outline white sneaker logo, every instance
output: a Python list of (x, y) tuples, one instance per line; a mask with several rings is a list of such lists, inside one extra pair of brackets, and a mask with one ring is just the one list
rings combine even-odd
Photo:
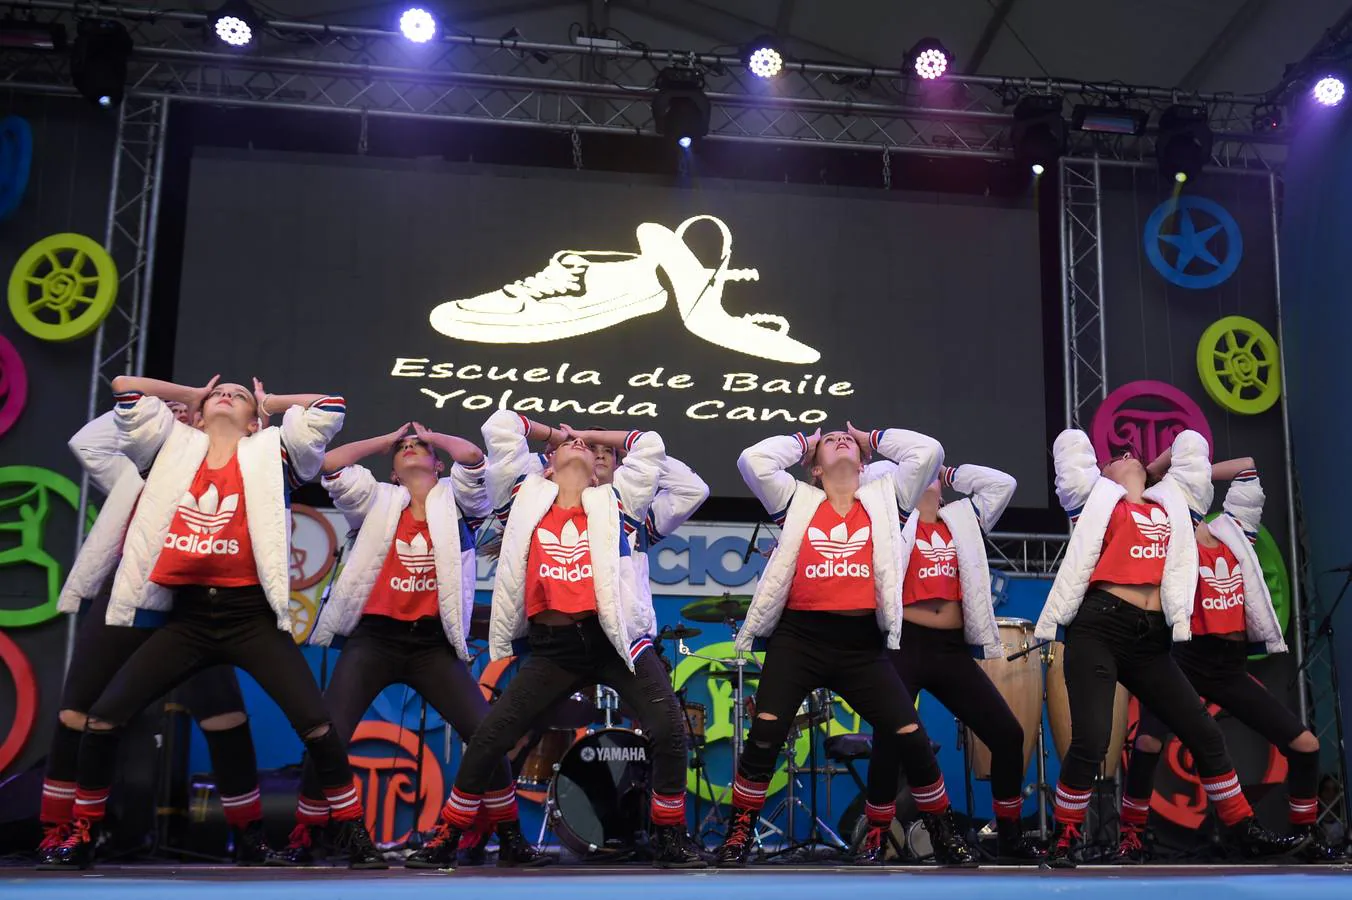
[(946, 542), (941, 534), (935, 533), (928, 542), (922, 538), (916, 538), (916, 548), (924, 558), (930, 561), (934, 565), (921, 568), (916, 575), (920, 578), (955, 577), (959, 574), (955, 562), (957, 558), (957, 550), (954, 542)]
[[(566, 250), (557, 252), (542, 271), (479, 296), (441, 303), (429, 316), (432, 328), (449, 337), (483, 343), (518, 344), (554, 341), (602, 330), (639, 316), (658, 312), (666, 306), (668, 295), (656, 276), (660, 267), (671, 285), (683, 323), (690, 332), (716, 345), (749, 355), (790, 364), (810, 365), (820, 360), (820, 352), (788, 336), (789, 322), (782, 316), (762, 312), (733, 316), (723, 308), (722, 295), (725, 283), (760, 280), (757, 268), (730, 269), (731, 231), (721, 219), (701, 214), (682, 222), (674, 231), (655, 223), (643, 223), (635, 230), (640, 252)], [(722, 235), (722, 251), (714, 268), (707, 267), (685, 243), (685, 231), (698, 222), (711, 222)]]
[(545, 528), (536, 528), (536, 538), (545, 554), (560, 565), (553, 566), (541, 561), (538, 577), (573, 582), (592, 577), (593, 571), (591, 564), (576, 565), (589, 551), (588, 535), (586, 530), (579, 532), (573, 521), (569, 519), (557, 536)]
[(1132, 545), (1129, 556), (1136, 559), (1161, 559), (1167, 556), (1167, 544), (1171, 535), (1171, 526), (1167, 515), (1162, 509), (1152, 508), (1148, 517), (1136, 511), (1131, 511), (1131, 516), (1141, 536), (1152, 543), (1147, 546)]
[(1214, 568), (1205, 566), (1199, 567), (1199, 573), (1204, 583), (1220, 596), (1203, 596), (1202, 603), (1203, 609), (1220, 611), (1243, 605), (1243, 574), (1239, 568), (1231, 569), (1226, 559), (1222, 557), (1217, 559)]
[(411, 540), (406, 542), (396, 538), (395, 545), (396, 556), (410, 576), (403, 578), (391, 576), (389, 585), (392, 590), (409, 593), (418, 593), (435, 589), (437, 583), (435, 575), (417, 577), (433, 569), (435, 564), (433, 553), (423, 532), (417, 532)]
[(868, 543), (871, 533), (869, 525), (862, 527), (850, 534), (845, 522), (834, 525), (829, 534), (815, 527), (808, 527), (808, 543), (827, 561), (819, 564), (808, 564), (803, 572), (807, 578), (850, 577), (869, 577), (872, 571), (867, 563), (851, 563), (846, 561), (861, 550)]
[(214, 538), (232, 519), (239, 505), (239, 494), (232, 494), (221, 500), (216, 485), (212, 484), (199, 496), (195, 497), (190, 491), (185, 493), (179, 502), (179, 513), (191, 534), (176, 534), (171, 530), (165, 537), (163, 547), (197, 555), (228, 554), (233, 555), (239, 553), (239, 541), (234, 539), (228, 540)]

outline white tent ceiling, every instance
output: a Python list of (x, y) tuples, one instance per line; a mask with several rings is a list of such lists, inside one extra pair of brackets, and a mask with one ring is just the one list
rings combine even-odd
[[(979, 74), (1124, 82), (1196, 91), (1262, 92), (1277, 85), (1286, 64), (1300, 59), (1349, 8), (1349, 0), (929, 0), (589, 0), (583, 3), (548, 0), (424, 0), (423, 5), (441, 15), (448, 24), (470, 33), (497, 36), (514, 26), (529, 40), (566, 43), (570, 24), (590, 22), (622, 31), (631, 39), (653, 47), (699, 50), (745, 42), (763, 33), (781, 34), (793, 54), (805, 58), (897, 67), (905, 50), (921, 37), (938, 37), (955, 55), (958, 70)], [(387, 25), (399, 2), (360, 3), (355, 0), (272, 0), (255, 4), (262, 10), (304, 20)], [(202, 0), (203, 9), (215, 8), (213, 0)]]

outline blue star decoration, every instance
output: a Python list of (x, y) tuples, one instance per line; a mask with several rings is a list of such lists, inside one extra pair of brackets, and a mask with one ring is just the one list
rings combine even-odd
[(1158, 239), (1177, 248), (1178, 253), (1174, 268), (1179, 272), (1186, 272), (1188, 265), (1195, 259), (1199, 259), (1215, 267), (1219, 267), (1221, 263), (1208, 248), (1208, 241), (1223, 228), (1218, 224), (1198, 231), (1195, 226), (1190, 209), (1181, 209), (1176, 217), (1179, 230), (1176, 234), (1160, 234)]
[[(1219, 204), (1205, 197), (1186, 195), (1167, 200), (1156, 207), (1146, 223), (1143, 239), (1145, 253), (1156, 270), (1169, 282), (1188, 289), (1204, 289), (1217, 286), (1232, 276), (1237, 269), (1243, 253), (1242, 237), (1236, 220)], [(1162, 249), (1165, 244), (1174, 248), (1173, 261), (1167, 260)], [(1163, 226), (1172, 219), (1174, 233), (1163, 233)], [(1198, 229), (1198, 223), (1209, 220), (1216, 224)], [(1225, 256), (1218, 257), (1216, 251), (1222, 248)], [(1224, 232), (1223, 240), (1218, 238), (1218, 232)], [(1199, 271), (1189, 272), (1189, 266)]]

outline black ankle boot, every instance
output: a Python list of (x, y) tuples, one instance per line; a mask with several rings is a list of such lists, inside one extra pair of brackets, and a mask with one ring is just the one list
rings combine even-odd
[(1346, 862), (1347, 857), (1342, 848), (1328, 843), (1321, 827), (1317, 824), (1293, 826), (1293, 835), (1305, 840), (1304, 846), (1295, 852), (1294, 859), (1304, 863), (1321, 864)]
[(266, 843), (262, 820), (252, 822), (242, 828), (232, 827), (235, 866), (259, 866), (267, 864), (272, 854)]
[(53, 862), (57, 850), (68, 837), (71, 829), (71, 823), (65, 822), (61, 823), (43, 823), (43, 838), (37, 850), (39, 868)]
[(497, 863), (498, 867), (513, 867), (534, 868), (549, 865), (554, 862), (553, 858), (541, 851), (527, 840), (522, 831), (519, 820), (498, 823), (496, 831), (499, 841), (499, 854)]
[(851, 865), (868, 866), (883, 864), (885, 857), (885, 844), (890, 826), (872, 824), (868, 823), (857, 847), (853, 848), (848, 860)]
[(652, 839), (653, 865), (658, 868), (690, 869), (705, 869), (708, 864), (703, 854), (691, 838), (683, 825), (661, 825), (655, 826)]
[(77, 819), (69, 824), (69, 830), (65, 838), (51, 852), (51, 856), (38, 865), (40, 870), (81, 870), (90, 868), (93, 864), (96, 835), (96, 826), (86, 819)]
[(1308, 835), (1278, 836), (1263, 828), (1254, 816), (1250, 816), (1226, 830), (1226, 841), (1245, 858), (1252, 859), (1290, 855), (1303, 847), (1308, 840)]
[(1042, 861), (1043, 866), (1049, 868), (1075, 868), (1073, 854), (1080, 840), (1080, 833), (1078, 825), (1067, 823), (1057, 822), (1046, 855)]
[(314, 865), (315, 859), (313, 849), (316, 827), (298, 822), (290, 833), (286, 847), (269, 852), (266, 861), (268, 866), (289, 867), (306, 867)]
[(1140, 864), (1149, 862), (1153, 857), (1153, 839), (1142, 826), (1124, 824), (1119, 827), (1119, 842), (1116, 859), (1119, 864)]
[(740, 868), (745, 866), (751, 851), (755, 836), (755, 826), (759, 816), (757, 811), (740, 808), (734, 806), (725, 839), (716, 852), (715, 866), (723, 868)]
[(1022, 821), (1018, 819), (997, 818), (997, 856), (1002, 860), (1035, 863), (1041, 862), (1046, 855), (1045, 851), (1032, 836), (1024, 833)]
[(348, 868), (362, 870), (387, 869), (388, 865), (379, 849), (375, 845), (363, 822), (359, 820), (347, 820), (331, 823), (332, 841), (335, 850), (346, 855), (348, 859)]
[(980, 858), (975, 849), (968, 844), (957, 828), (951, 808), (941, 813), (922, 813), (922, 821), (928, 831), (934, 851), (936, 863), (947, 866), (974, 866), (979, 864)]
[(455, 869), (457, 862), (457, 853), (463, 832), (443, 820), (439, 824), (433, 836), (427, 840), (423, 847), (407, 857), (404, 864), (406, 868), (423, 869)]

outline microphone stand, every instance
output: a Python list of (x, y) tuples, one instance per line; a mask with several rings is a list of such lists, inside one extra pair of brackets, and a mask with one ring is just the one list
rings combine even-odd
[[(358, 531), (354, 529), (349, 532), (345, 541), (334, 549), (334, 560), (331, 570), (333, 574), (325, 585), (316, 608), (315, 617), (316, 625), (329, 599), (337, 579), (342, 559), (347, 549), (353, 542)], [(329, 647), (326, 643), (321, 650), (321, 658), (319, 678), (319, 686), (322, 694), (326, 689), (328, 670), (328, 655)]]
[(1054, 642), (1050, 640), (1045, 640), (1032, 645), (1009, 656), (1005, 657), (1006, 661), (1013, 662), (1018, 660)]

